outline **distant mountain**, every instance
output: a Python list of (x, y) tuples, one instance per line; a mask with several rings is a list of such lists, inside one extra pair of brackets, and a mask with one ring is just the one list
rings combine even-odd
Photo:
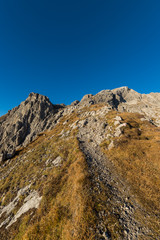
[(57, 240), (120, 239), (124, 240), (133, 239), (160, 239), (160, 207), (159, 203), (160, 195), (160, 168), (159, 153), (160, 131), (159, 127), (160, 123), (159, 113), (160, 109), (160, 93), (140, 94), (127, 87), (123, 87), (111, 90), (103, 90), (95, 95), (89, 94), (84, 96), (81, 101), (76, 100), (70, 105), (53, 105), (47, 97), (32, 92), (25, 101), (0, 118), (0, 240), (17, 239), (27, 240), (31, 239), (38, 240), (48, 239)]

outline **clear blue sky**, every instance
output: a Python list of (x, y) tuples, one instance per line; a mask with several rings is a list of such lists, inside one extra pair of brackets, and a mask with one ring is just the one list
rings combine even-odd
[(17, 105), (27, 97), (30, 92), (37, 92), (48, 96), (53, 103), (62, 103), (69, 104), (76, 99), (80, 100), (84, 94), (90, 93), (95, 94), (101, 90), (106, 89), (111, 89), (122, 86), (127, 86), (141, 93), (148, 93), (154, 91), (160, 92), (160, 0), (154, 0), (66, 0), (0, 0), (0, 99), (0, 115)]

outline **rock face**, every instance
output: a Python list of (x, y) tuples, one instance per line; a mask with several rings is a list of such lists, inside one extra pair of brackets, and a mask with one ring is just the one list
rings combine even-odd
[(88, 105), (101, 103), (105, 103), (109, 104), (112, 108), (116, 108), (117, 109), (119, 105), (124, 103), (132, 101), (139, 100), (142, 98), (141, 94), (138, 93), (133, 90), (128, 88), (129, 87), (122, 87), (120, 88), (119, 88), (111, 90), (103, 90), (95, 95), (89, 94), (84, 96), (81, 101), (80, 104), (84, 105)]
[(159, 126), (160, 124), (159, 112), (160, 110), (160, 93), (141, 94), (127, 87), (122, 87), (111, 90), (103, 90), (95, 95), (89, 94), (84, 96), (79, 104), (81, 106), (89, 106), (93, 104), (105, 103), (109, 105), (111, 108), (119, 111), (122, 112), (126, 111), (127, 112), (133, 112), (133, 113), (137, 112), (141, 114), (144, 114), (147, 120), (149, 120), (154, 119), (154, 123)]
[(59, 105), (54, 105), (50, 102), (48, 98), (39, 94), (30, 93), (28, 98), (17, 107), (8, 112), (0, 121), (0, 161), (10, 158), (15, 154), (16, 147), (24, 146), (31, 142), (37, 135), (39, 133), (49, 128), (53, 124), (54, 116), (58, 111), (60, 109), (64, 107)]
[(122, 112), (137, 112), (144, 115), (144, 119), (152, 121), (158, 126), (160, 125), (160, 119), (159, 115), (160, 107), (160, 93), (141, 94), (127, 87), (121, 87), (111, 90), (103, 90), (95, 95), (89, 94), (84, 96), (80, 102), (78, 100), (74, 101), (71, 105), (67, 106), (63, 105), (54, 105), (50, 102), (48, 98), (39, 94), (34, 93), (30, 93), (29, 97), (17, 107), (8, 112), (7, 114), (0, 118), (0, 162), (10, 158), (14, 156), (16, 149), (22, 146), (25, 146), (32, 141), (40, 132), (44, 131), (53, 127), (61, 117), (65, 115), (70, 114), (76, 109), (80, 109), (86, 106), (102, 103), (106, 104), (108, 108), (116, 110)]

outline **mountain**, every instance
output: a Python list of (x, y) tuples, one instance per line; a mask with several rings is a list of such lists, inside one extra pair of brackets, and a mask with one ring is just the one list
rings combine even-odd
[(0, 230), (0, 239), (5, 240), (12, 239), (16, 240), (21, 239), (35, 239), (39, 240), (46, 239), (80, 240), (97, 239), (160, 239), (160, 189), (160, 168), (159, 153), (160, 131), (159, 107), (160, 93), (140, 94), (127, 87), (123, 87), (111, 90), (103, 90), (95, 95), (89, 94), (84, 96), (81, 101), (76, 100), (70, 105), (53, 105), (47, 97), (32, 92), (27, 99), (19, 105), (0, 118)]
[(5, 160), (14, 156), (16, 149), (25, 146), (33, 140), (40, 132), (50, 128), (53, 124), (54, 120), (56, 122), (55, 114), (59, 111), (58, 110), (64, 107), (60, 105), (54, 105), (50, 102), (48, 98), (39, 94), (30, 93), (27, 99), (18, 106), (13, 109), (0, 119), (0, 142), (1, 156), (1, 160)]

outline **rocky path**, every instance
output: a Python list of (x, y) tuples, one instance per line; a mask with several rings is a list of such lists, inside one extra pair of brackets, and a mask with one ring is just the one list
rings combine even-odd
[[(80, 143), (80, 147), (86, 157), (93, 183), (96, 187), (94, 188), (97, 189), (96, 194), (102, 195), (102, 191), (106, 191), (107, 196), (109, 192), (109, 196), (105, 204), (107, 208), (111, 211), (113, 215), (118, 212), (119, 216), (117, 218), (117, 224), (121, 226), (122, 232), (117, 239), (131, 240), (140, 239), (152, 239), (147, 237), (148, 230), (142, 226), (136, 221), (134, 217), (134, 213), (136, 208), (141, 208), (130, 198), (129, 188), (125, 187), (128, 186), (121, 180), (116, 171), (113, 165), (100, 150), (99, 143), (104, 137), (107, 131), (107, 126), (104, 130), (104, 123), (100, 119), (91, 116), (86, 119), (85, 122), (79, 122), (79, 131), (78, 138)], [(105, 223), (104, 219), (108, 217), (105, 215), (105, 211), (99, 211), (99, 223), (97, 227), (97, 233), (99, 237), (96, 239), (105, 239), (107, 240), (112, 239), (111, 234), (107, 229)], [(101, 185), (100, 182), (102, 182), (106, 189), (101, 189)], [(116, 228), (116, 222), (115, 224), (115, 230)], [(114, 225), (112, 228), (114, 229)], [(142, 211), (141, 209), (138, 210)]]

